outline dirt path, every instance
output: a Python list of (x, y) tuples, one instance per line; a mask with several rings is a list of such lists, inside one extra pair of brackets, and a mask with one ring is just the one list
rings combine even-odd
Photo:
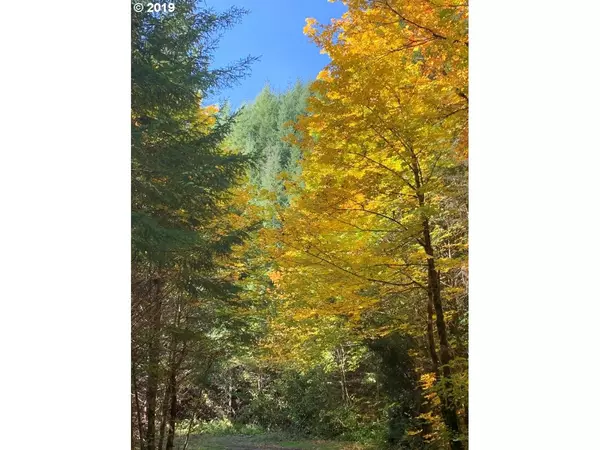
[[(222, 436), (194, 435), (190, 436), (190, 439), (187, 450), (290, 450), (359, 450), (363, 447), (348, 443), (346, 444), (338, 442), (311, 440), (287, 440), (283, 436), (265, 434), (252, 436), (242, 435), (226, 435)], [(183, 449), (183, 439), (180, 438), (176, 443), (176, 449)]]
[(209, 437), (195, 439), (193, 443), (191, 438), (188, 448), (191, 450), (210, 450), (214, 449), (233, 450), (273, 450), (277, 449), (298, 450), (304, 450), (300, 447), (282, 446), (275, 443), (267, 442), (261, 442), (262, 439), (251, 436), (217, 436)]

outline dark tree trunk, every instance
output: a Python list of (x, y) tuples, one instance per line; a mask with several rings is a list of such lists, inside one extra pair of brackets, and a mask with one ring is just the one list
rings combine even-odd
[(451, 370), (449, 364), (451, 361), (451, 356), (446, 327), (441, 297), (441, 286), (439, 278), (439, 274), (436, 268), (430, 232), (429, 222), (426, 218), (423, 222), (423, 247), (428, 256), (427, 264), (428, 278), (428, 292), (433, 304), (436, 325), (440, 346), (440, 358), (442, 373), (442, 380), (445, 384), (443, 394), (441, 398), (442, 403), (441, 408), (444, 421), (452, 435), (450, 445), (452, 450), (462, 450), (463, 446), (462, 441), (454, 439), (460, 434), (460, 430), (458, 414), (452, 396), (449, 392), (451, 389)]
[[(431, 403), (424, 398), (424, 393), (420, 386), (416, 390), (417, 401), (418, 407), (420, 414), (426, 414), (431, 412)], [(426, 436), (431, 435), (433, 431), (432, 423), (426, 420), (423, 420), (422, 425), (421, 437), (425, 443), (426, 441)]]
[(151, 314), (151, 325), (150, 340), (148, 354), (148, 376), (146, 394), (147, 413), (146, 450), (156, 450), (156, 405), (157, 401), (159, 369), (160, 349), (161, 316), (162, 312), (161, 283), (160, 280), (154, 280), (155, 290), (155, 295), (151, 300), (153, 303), (150, 308)]
[[(451, 395), (451, 370), (449, 364), (451, 360), (450, 346), (448, 340), (441, 295), (441, 285), (439, 275), (435, 263), (429, 218), (423, 214), (422, 227), (422, 237), (419, 242), (427, 255), (427, 269), (428, 281), (427, 285), (428, 297), (433, 306), (438, 337), (440, 346), (441, 380), (444, 384), (444, 391), (441, 396), (441, 406), (444, 422), (451, 434), (450, 444), (451, 450), (462, 450), (464, 447), (461, 441), (457, 440), (460, 430), (457, 409)], [(411, 154), (412, 163), (411, 168), (413, 173), (415, 185), (415, 194), (421, 208), (426, 207), (425, 196), (423, 189), (423, 178), (418, 158), (412, 147), (407, 147)]]
[[(135, 363), (132, 362), (132, 386), (134, 394), (135, 406), (137, 422), (139, 440), (140, 450), (144, 450), (144, 433), (141, 414), (141, 410), (138, 392), (137, 381), (137, 374), (135, 368)], [(132, 441), (132, 449), (134, 448), (134, 444)], [(134, 427), (132, 425), (132, 433)]]
[[(175, 422), (177, 411), (177, 374), (185, 355), (186, 346), (184, 342), (179, 359), (175, 361), (175, 354), (173, 353), (173, 359), (168, 381), (169, 403), (169, 408), (167, 432), (166, 450), (172, 450), (174, 445), (175, 427)], [(176, 350), (176, 346), (175, 339), (173, 339), (173, 352)], [(179, 325), (179, 316), (176, 323)]]
[(189, 424), (188, 429), (186, 435), (186, 439), (184, 443), (183, 448), (182, 450), (186, 450), (188, 445), (189, 439), (194, 421), (195, 419), (195, 414), (193, 414)]
[(169, 377), (167, 381), (163, 403), (161, 423), (160, 428), (158, 449), (162, 450), (164, 439), (166, 426), (170, 415), (171, 407), (172, 390), (175, 389), (175, 384), (173, 375), (175, 371), (175, 357), (176, 343), (174, 337), (171, 340), (169, 351)]
[(163, 448), (164, 438), (169, 409), (170, 394), (167, 386), (164, 394), (161, 411), (161, 418), (159, 430), (159, 437), (157, 449), (162, 450)]
[(176, 377), (176, 370), (174, 366), (170, 374), (169, 381), (170, 390), (169, 405), (169, 417), (168, 422), (167, 433), (166, 450), (173, 450), (174, 446), (175, 426), (175, 421), (177, 410), (177, 400)]
[[(180, 352), (179, 357), (176, 357), (177, 347), (177, 340), (174, 334), (172, 337), (170, 348), (170, 352), (172, 356), (170, 359), (171, 364), (168, 383), (169, 403), (169, 408), (167, 432), (166, 450), (172, 450), (174, 447), (175, 425), (177, 410), (177, 375), (185, 357), (186, 353), (186, 342), (184, 342)], [(175, 321), (175, 326), (179, 329), (181, 322), (181, 304), (178, 303)]]
[(435, 342), (433, 320), (434, 313), (433, 298), (432, 294), (431, 289), (428, 289), (427, 324), (427, 339), (428, 347), (432, 363), (432, 367), (435, 374), (439, 376), (439, 359), (437, 353)]

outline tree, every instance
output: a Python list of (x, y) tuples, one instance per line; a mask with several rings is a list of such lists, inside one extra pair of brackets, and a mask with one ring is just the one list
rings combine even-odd
[(254, 162), (254, 168), (251, 172), (251, 182), (258, 190), (262, 189), (274, 195), (277, 203), (281, 205), (287, 205), (289, 201), (288, 195), (285, 190), (284, 177), (295, 179), (299, 174), (299, 163), (301, 156), (299, 148), (283, 139), (294, 131), (290, 124), (294, 123), (298, 117), (305, 113), (306, 106), (309, 93), (307, 85), (297, 82), (293, 87), (280, 94), (274, 93), (268, 85), (262, 90), (253, 103), (244, 107), (237, 119), (231, 135), (231, 141), (233, 145), (241, 149), (243, 153), (251, 156)]
[(219, 15), (188, 0), (172, 14), (133, 15), (132, 30), (132, 409), (133, 443), (140, 450), (173, 449), (176, 427), (221, 418), (235, 425), (247, 424), (348, 440), (375, 439), (403, 448), (464, 448), (467, 437), (467, 120), (468, 116), (467, 63), (468, 50), (466, 5), (450, 0), (347, 0), (348, 12), (325, 26), (309, 18), (305, 31), (332, 60), (309, 88), (299, 83), (281, 94), (267, 86), (253, 102), (232, 115), (227, 108), (204, 104), (213, 92), (242, 75), (251, 58), (220, 70), (208, 66), (219, 34), (238, 20), (242, 11), (235, 8)]
[[(220, 34), (238, 21), (245, 11), (234, 8), (218, 14), (209, 9), (199, 7), (194, 0), (183, 0), (172, 13), (132, 14), (132, 197), (132, 391), (133, 403), (132, 428), (137, 429), (137, 439), (142, 450), (154, 450), (156, 446), (156, 426), (160, 412), (158, 401), (161, 389), (165, 393), (160, 430), (161, 439), (168, 424), (167, 448), (173, 448), (173, 413), (176, 402), (176, 384), (194, 314), (193, 302), (201, 298), (209, 304), (213, 301), (230, 297), (235, 291), (234, 282), (223, 275), (221, 260), (243, 236), (241, 230), (233, 230), (219, 220), (226, 211), (231, 198), (231, 189), (246, 172), (247, 158), (224, 147), (222, 143), (232, 125), (233, 117), (220, 113), (215, 106), (202, 106), (202, 99), (244, 75), (253, 58), (245, 58), (224, 69), (211, 69), (209, 65)], [(187, 339), (178, 338), (181, 326), (189, 333)]]
[(332, 315), (353, 317), (356, 324), (392, 299), (407, 306), (399, 317), (377, 327), (369, 332), (391, 332), (411, 317), (410, 310), (425, 310), (426, 340), (432, 369), (439, 382), (442, 414), (452, 449), (461, 449), (466, 423), (461, 428), (459, 411), (464, 407), (455, 398), (452, 372), (456, 355), (450, 344), (448, 304), (453, 306), (451, 318), (466, 310), (458, 302), (465, 302), (466, 280), (457, 281), (456, 273), (466, 273), (466, 213), (446, 211), (465, 203), (466, 173), (466, 140), (468, 109), (466, 83), (468, 47), (466, 5), (452, 2), (443, 5), (428, 1), (349, 1), (343, 18), (323, 27), (310, 18), (304, 31), (333, 59), (314, 84), (307, 115), (297, 125), (302, 137), (292, 140), (303, 149), (302, 182), (291, 208), (281, 212), (282, 231), (271, 239), (281, 261), (288, 261), (282, 272), (282, 285), (292, 311), (322, 316)]

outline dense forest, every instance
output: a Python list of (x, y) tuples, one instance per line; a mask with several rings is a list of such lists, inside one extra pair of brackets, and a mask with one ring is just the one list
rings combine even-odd
[(331, 61), (311, 83), (299, 82), (280, 92), (267, 84), (252, 102), (234, 110), (227, 104), (214, 105), (206, 100), (246, 77), (258, 59), (245, 56), (225, 67), (212, 67), (220, 37), (249, 13), (234, 7), (220, 13), (202, 1), (180, 0), (172, 13), (132, 14), (131, 192), (132, 266), (131, 295), (131, 449), (264, 448), (259, 444), (210, 446), (200, 439), (210, 435), (277, 435), (309, 440), (317, 448), (468, 449), (468, 6), (458, 0), (343, 0), (348, 12), (326, 24), (307, 18), (304, 32)]

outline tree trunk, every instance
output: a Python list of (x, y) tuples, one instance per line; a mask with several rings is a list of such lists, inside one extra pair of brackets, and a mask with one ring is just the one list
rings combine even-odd
[[(169, 347), (169, 357), (168, 361), (169, 373), (169, 377), (165, 391), (162, 412), (158, 449), (162, 450), (163, 446), (166, 425), (168, 420), (171, 415), (172, 407), (172, 399), (173, 393), (176, 388), (175, 383), (176, 372), (178, 368), (178, 364), (176, 362), (176, 351), (177, 343), (175, 337), (172, 335)], [(181, 307), (178, 303), (175, 318), (175, 326), (177, 329), (180, 325), (180, 319)], [(168, 441), (167, 444), (167, 449), (168, 448)]]
[(170, 406), (167, 433), (166, 450), (173, 450), (174, 444), (175, 426), (175, 422), (177, 402), (176, 375), (176, 369), (174, 366), (171, 372), (169, 380), (170, 392), (170, 397), (169, 402)]
[[(175, 422), (177, 411), (177, 374), (185, 356), (186, 352), (186, 344), (184, 341), (179, 359), (176, 361), (174, 359), (169, 378), (170, 406), (169, 411), (169, 417), (167, 431), (167, 435), (166, 450), (172, 450), (174, 445), (175, 427)], [(177, 324), (179, 327), (179, 315), (178, 313)], [(175, 351), (176, 344), (172, 349)]]
[(146, 450), (156, 450), (155, 433), (156, 435), (156, 406), (158, 387), (160, 348), (161, 317), (162, 311), (161, 286), (160, 279), (153, 280), (155, 287), (155, 296), (151, 300), (153, 304), (151, 309), (152, 313), (151, 322), (151, 331), (148, 355), (148, 377), (146, 395), (147, 411)]
[(157, 449), (162, 450), (163, 446), (165, 432), (167, 420), (169, 409), (169, 402), (170, 396), (169, 391), (167, 386), (164, 394), (161, 411), (161, 418), (159, 432), (159, 437)]
[(229, 416), (233, 418), (233, 394), (232, 375), (231, 371), (234, 369), (230, 369), (229, 374), (228, 386), (227, 390), (228, 400)]
[[(141, 415), (141, 411), (138, 392), (137, 383), (137, 374), (135, 368), (135, 364), (132, 360), (132, 386), (134, 394), (136, 413), (137, 423), (138, 429), (140, 450), (144, 450), (144, 433)], [(132, 443), (132, 450), (133, 448), (133, 441)], [(132, 428), (133, 431), (133, 425)]]
[(450, 442), (451, 450), (462, 450), (463, 446), (461, 441), (455, 440), (460, 433), (458, 414), (451, 393), (451, 370), (449, 364), (451, 361), (451, 356), (446, 327), (441, 297), (441, 286), (439, 278), (439, 274), (436, 268), (433, 249), (431, 242), (430, 228), (428, 219), (423, 220), (423, 247), (428, 256), (427, 262), (428, 280), (428, 293), (432, 301), (435, 313), (435, 320), (440, 346), (440, 357), (442, 372), (442, 382), (445, 382), (444, 391), (441, 396), (442, 405), (441, 406), (444, 421), (452, 436)]
[[(172, 450), (174, 442), (175, 422), (177, 399), (177, 373), (184, 357), (185, 349), (185, 343), (178, 360), (176, 356), (177, 346), (177, 338), (172, 334), (169, 348), (169, 376), (165, 392), (165, 403), (163, 423), (168, 424), (167, 429), (167, 433), (166, 450)], [(179, 329), (181, 320), (181, 304), (179, 300), (177, 306), (174, 325), (176, 329)], [(158, 450), (162, 450), (162, 438), (164, 435), (164, 429), (163, 427), (161, 438), (161, 445)]]
[[(429, 218), (423, 213), (422, 224), (422, 238), (419, 242), (427, 254), (428, 296), (433, 306), (440, 347), (440, 359), (442, 371), (441, 380), (444, 384), (444, 389), (440, 396), (442, 413), (445, 425), (451, 433), (450, 446), (452, 450), (462, 450), (464, 447), (461, 441), (457, 440), (460, 430), (457, 410), (451, 395), (451, 370), (449, 366), (451, 356), (442, 304), (440, 278), (436, 268), (430, 228)], [(412, 146), (407, 148), (411, 154), (412, 163), (411, 168), (413, 173), (415, 185), (415, 194), (421, 208), (426, 207), (425, 196), (422, 190), (423, 180), (418, 158)]]
[(189, 439), (191, 432), (192, 426), (195, 419), (195, 414), (194, 412), (190, 421), (186, 435), (186, 439), (182, 450), (186, 450), (188, 445)]
[[(420, 385), (416, 390), (417, 401), (419, 413), (425, 415), (431, 412), (431, 403), (424, 398), (424, 393)], [(432, 435), (433, 430), (433, 426), (431, 422), (427, 420), (423, 420), (422, 425), (421, 436), (425, 443), (427, 440), (426, 436)]]
[(428, 347), (430, 355), (432, 362), (432, 367), (435, 374), (439, 376), (439, 360), (436, 349), (434, 334), (433, 319), (434, 313), (433, 298), (432, 293), (430, 289), (428, 289), (427, 322), (427, 337)]
[(342, 399), (343, 404), (347, 405), (349, 402), (349, 396), (347, 388), (346, 372), (345, 368), (345, 364), (346, 360), (343, 346), (340, 346), (336, 351), (338, 354), (338, 359), (339, 363), (338, 363), (340, 370), (340, 379)]

